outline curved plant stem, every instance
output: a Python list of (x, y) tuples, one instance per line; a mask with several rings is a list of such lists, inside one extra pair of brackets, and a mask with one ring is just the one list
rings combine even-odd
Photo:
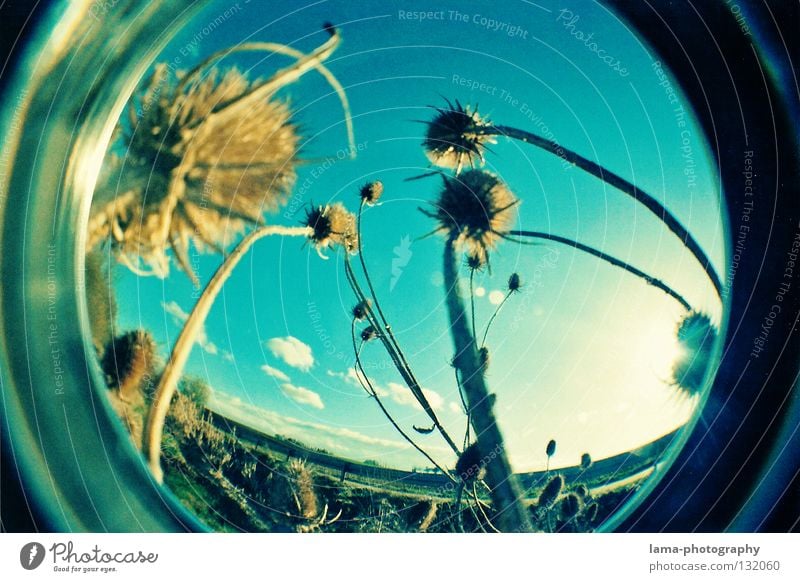
[(471, 334), (458, 278), (458, 262), (455, 249), (455, 237), (451, 235), (445, 244), (443, 266), (446, 294), (446, 301), (455, 351), (454, 364), (460, 371), (466, 397), (468, 402), (479, 451), (483, 457), (488, 457), (486, 478), (491, 488), (491, 496), (499, 515), (500, 528), (509, 531), (530, 531), (531, 526), (528, 514), (521, 501), (521, 493), (507, 457), (502, 435), (495, 418), (488, 389), (481, 373), (475, 339)]
[(312, 232), (308, 227), (263, 226), (246, 235), (225, 259), (207, 285), (188, 317), (173, 347), (170, 357), (163, 370), (151, 404), (144, 433), (144, 452), (153, 475), (159, 483), (163, 481), (163, 473), (160, 463), (161, 442), (164, 424), (171, 400), (197, 337), (215, 300), (234, 268), (255, 242), (264, 237), (272, 235), (291, 236), (306, 236)]
[(483, 335), (481, 343), (481, 347), (484, 347), (491, 327), (494, 321), (500, 312), (502, 308), (505, 304), (512, 294), (512, 292), (508, 291), (500, 304), (499, 304), (488, 322)]
[(384, 406), (371, 381), (366, 374), (361, 361), (360, 353), (364, 343), (357, 347), (354, 322), (351, 328), (351, 334), (356, 361), (357, 370), (361, 373), (358, 377), (359, 381), (364, 389), (376, 402), (386, 417), (401, 436), (427, 459), (452, 482), (457, 482), (448, 471), (443, 468), (423, 449), (400, 427), (389, 412)]
[(717, 295), (721, 297), (722, 285), (720, 278), (714, 269), (709, 258), (694, 238), (675, 216), (653, 197), (640, 189), (630, 182), (600, 165), (566, 148), (555, 142), (524, 130), (502, 125), (488, 125), (477, 130), (482, 134), (487, 135), (503, 136), (519, 140), (531, 144), (557, 156), (587, 172), (635, 199), (649, 210), (665, 224), (683, 243), (686, 247), (695, 257), (704, 270), (713, 285)]
[(567, 238), (542, 232), (521, 230), (515, 230), (504, 234), (512, 236), (535, 238), (549, 240), (569, 246), (598, 258), (614, 266), (621, 268), (630, 273), (644, 280), (646, 283), (655, 287), (666, 293), (680, 303), (687, 311), (691, 311), (692, 307), (683, 296), (660, 280), (645, 273), (639, 269), (625, 262), (592, 247)]
[[(397, 350), (389, 336), (390, 330), (383, 331), (382, 325), (378, 325), (371, 307), (367, 307), (367, 312), (370, 316), (370, 322), (380, 332), (378, 335), (406, 384), (447, 443), (456, 454), (460, 455), (460, 450), (440, 422), (434, 411), (409, 367)], [(359, 301), (365, 301), (366, 297), (356, 280), (349, 257), (345, 254), (345, 271), (352, 288)]]
[[(412, 381), (410, 387), (414, 395), (429, 415), (439, 430), (443, 431), (423, 391), (419, 388), (419, 384), (403, 352), (383, 311), (369, 274), (362, 245), (362, 234), (361, 225), (364, 203), (362, 199), (357, 216), (357, 228), (358, 254), (363, 273), (369, 289), (371, 296), (381, 322), (381, 328), (385, 330), (387, 338), (392, 345), (407, 375)], [(443, 434), (446, 440), (450, 440), (449, 435)], [(454, 447), (454, 451), (458, 454), (458, 450)]]
[[(296, 64), (280, 71), (272, 78), (274, 83), (286, 84), (295, 80), (311, 68), (315, 68), (328, 82), (339, 97), (345, 117), (345, 121), (351, 158), (355, 157), (356, 151), (351, 111), (348, 98), (341, 84), (333, 74), (322, 62), (331, 54), (338, 44), (339, 38), (337, 33), (313, 53), (309, 55), (283, 44), (266, 42), (249, 42), (216, 52), (207, 58), (181, 80), (178, 86), (178, 90), (183, 90), (187, 85), (199, 77), (203, 70), (225, 57), (238, 52), (265, 51), (284, 55), (297, 59)], [(286, 73), (290, 72), (293, 77), (287, 80)], [(279, 85), (273, 85), (271, 91), (276, 91)], [(299, 75), (294, 69), (299, 70)], [(263, 84), (256, 88), (260, 89)]]

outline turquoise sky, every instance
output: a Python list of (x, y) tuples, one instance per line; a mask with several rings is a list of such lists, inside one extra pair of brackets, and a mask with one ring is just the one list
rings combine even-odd
[[(190, 66), (212, 51), (247, 39), (283, 42), (308, 52), (324, 40), (323, 21), (340, 24), (344, 44), (326, 64), (348, 90), (360, 155), (325, 168), (313, 163), (300, 168), (294, 202), (323, 204), (339, 200), (355, 211), (359, 185), (379, 178), (386, 186), (382, 204), (364, 213), (364, 249), (380, 299), (406, 354), (450, 432), (462, 435), (464, 421), (453, 376), (441, 270), (442, 238), (428, 235), (435, 225), (417, 209), (435, 201), (442, 180), (404, 181), (430, 169), (420, 144), (432, 105), (444, 105), (444, 97), (475, 105), (491, 120), (544, 134), (619, 173), (662, 201), (688, 228), (724, 274), (724, 253), (718, 187), (700, 130), (687, 115), (683, 128), (652, 65), (654, 58), (626, 26), (603, 8), (584, 2), (437, 2), (440, 20), (415, 21), (406, 14), (430, 9), (428, 2), (318, 2), (302, 9), (295, 2), (245, 2), (210, 35), (201, 31), (231, 4), (213, 4), (171, 44), (160, 60), (169, 62), (184, 53), (181, 65)], [(484, 326), (510, 273), (518, 272), (526, 286), (505, 305), (488, 339), (492, 357), (488, 380), (515, 470), (542, 469), (548, 439), (559, 441), (553, 466), (575, 465), (584, 451), (598, 459), (633, 448), (669, 432), (688, 418), (693, 406), (664, 385), (676, 350), (674, 331), (683, 309), (671, 298), (620, 270), (559, 245), (523, 246), (504, 241), (492, 255), (492, 271), (476, 278), (478, 328)], [(341, 254), (324, 261), (300, 239), (266, 239), (257, 244), (232, 276), (209, 316), (204, 337), (191, 356), (187, 371), (206, 378), (214, 390), (213, 406), (222, 412), (341, 455), (405, 468), (426, 466), (426, 460), (404, 443), (352, 377), (353, 356), (350, 340), (350, 310), (355, 301), (345, 282)], [(565, 169), (558, 158), (521, 143), (500, 141), (487, 157), (486, 169), (499, 174), (521, 200), (518, 227), (572, 237), (625, 260), (675, 287), (696, 307), (720, 319), (720, 306), (707, 279), (686, 250), (654, 217), (628, 197), (575, 169)], [(120, 266), (116, 273), (122, 328), (144, 327), (153, 331), (165, 359), (180, 328), (180, 319), (193, 305), (191, 283), (177, 268), (167, 280), (137, 277)], [(280, 95), (291, 100), (306, 137), (305, 158), (334, 156), (348, 145), (339, 101), (322, 78), (311, 72)], [(427, 424), (377, 341), (364, 349), (364, 361), (397, 420), (405, 427)], [(267, 75), (288, 62), (259, 55), (234, 62), (254, 77)], [(455, 462), (441, 438), (420, 435), (417, 441), (449, 466)], [(305, 214), (302, 207), (266, 217), (274, 224), (297, 225)], [(221, 258), (205, 254), (200, 261), (200, 279), (209, 279)], [(626, 68), (626, 77), (600, 59), (594, 47)], [(201, 39), (191, 51), (185, 49), (199, 33)]]

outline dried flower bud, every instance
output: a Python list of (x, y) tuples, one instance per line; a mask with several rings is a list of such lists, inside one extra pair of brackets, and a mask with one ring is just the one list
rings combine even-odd
[(383, 185), (381, 181), (373, 181), (375, 182), (368, 183), (361, 187), (360, 192), (360, 196), (364, 203), (371, 205), (376, 204), (383, 192)]

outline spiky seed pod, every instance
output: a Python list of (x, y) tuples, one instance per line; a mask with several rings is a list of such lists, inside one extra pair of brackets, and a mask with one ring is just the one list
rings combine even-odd
[(589, 491), (586, 485), (581, 483), (575, 487), (574, 491), (581, 499), (585, 500), (589, 495)]
[(521, 287), (521, 280), (519, 274), (515, 272), (511, 274), (508, 280), (508, 292), (513, 293), (518, 292)]
[(308, 236), (314, 245), (321, 257), (326, 258), (322, 253), (324, 249), (340, 245), (348, 252), (355, 252), (358, 246), (358, 242), (355, 216), (345, 208), (342, 204), (338, 202), (324, 206), (313, 206), (307, 210), (306, 218), (303, 224), (313, 230)]
[(599, 506), (597, 502), (593, 502), (587, 506), (584, 511), (584, 516), (588, 523), (594, 522), (597, 518), (598, 513), (599, 509)]
[(294, 486), (296, 499), (302, 516), (308, 519), (316, 517), (318, 513), (318, 499), (314, 488), (313, 477), (311, 471), (303, 460), (293, 459), (289, 465), (289, 474)]
[(469, 170), (456, 177), (443, 177), (444, 183), (442, 191), (436, 204), (435, 212), (427, 214), (439, 221), (438, 231), (445, 232), (454, 237), (456, 245), (465, 247), (469, 255), (477, 255), (480, 261), (485, 263), (488, 256), (488, 250), (494, 247), (499, 240), (501, 234), (509, 230), (513, 223), (515, 214), (514, 208), (519, 201), (505, 183), (492, 173), (478, 170)]
[(555, 454), (556, 450), (556, 441), (554, 440), (550, 440), (547, 445), (546, 449), (546, 453), (548, 458), (552, 457)]
[(356, 304), (352, 309), (352, 313), (354, 320), (359, 321), (363, 321), (367, 316), (369, 312), (371, 306), (371, 302), (368, 298)]
[(456, 471), (458, 475), (464, 482), (468, 482), (477, 478), (483, 467), (482, 462), (482, 458), (477, 443), (472, 443), (461, 454), (456, 464)]
[(549, 480), (541, 492), (538, 499), (538, 507), (550, 508), (558, 498), (564, 487), (565, 482), (563, 476), (558, 473)]
[(428, 124), (423, 146), (425, 153), (432, 164), (441, 167), (454, 169), (456, 174), (460, 173), (465, 164), (469, 164), (473, 169), (477, 164), (483, 164), (486, 144), (496, 143), (495, 138), (483, 134), (481, 130), (492, 125), (487, 120), (483, 118), (475, 111), (471, 111), (469, 106), (463, 107), (457, 100), (454, 107), (449, 101), (446, 108), (435, 108), (437, 114)]
[(383, 192), (383, 185), (381, 181), (376, 181), (365, 184), (360, 190), (360, 196), (363, 202), (368, 205), (373, 205), (378, 202)]
[[(284, 204), (296, 178), (296, 165), (300, 138), (288, 103), (273, 98), (261, 99), (250, 104), (246, 116), (228, 114), (224, 106), (246, 96), (255, 85), (234, 68), (222, 73), (216, 68), (198, 82), (185, 84), (172, 77), (166, 65), (157, 65), (145, 89), (130, 103), (128, 123), (119, 127), (127, 152), (124, 161), (112, 159), (110, 176), (101, 183), (94, 201), (89, 226), (88, 249), (109, 238), (118, 260), (139, 274), (166, 277), (169, 271), (168, 248), (172, 249), (181, 269), (196, 280), (188, 256), (190, 244), (201, 251), (221, 251), (247, 225), (261, 222), (264, 212), (275, 210)], [(124, 184), (124, 190), (117, 191), (118, 184)]]
[(375, 328), (370, 325), (363, 329), (360, 335), (361, 339), (365, 343), (377, 338), (377, 332)]
[(686, 396), (691, 397), (696, 396), (701, 391), (706, 372), (710, 364), (712, 350), (717, 336), (717, 331), (708, 315), (695, 311), (691, 311), (682, 319), (677, 328), (677, 338), (681, 351), (680, 356), (673, 362), (671, 385)]
[(480, 348), (478, 352), (479, 362), (480, 369), (485, 373), (488, 369), (490, 361), (490, 356), (489, 349), (485, 346)]
[(588, 453), (584, 453), (581, 457), (580, 467), (584, 470), (590, 468), (593, 462), (591, 457)]
[(471, 253), (467, 255), (466, 265), (471, 271), (479, 272), (483, 270), (487, 264), (485, 254), (479, 253)]
[(123, 400), (128, 400), (141, 390), (141, 385), (145, 377), (153, 374), (156, 346), (151, 334), (143, 330), (136, 330), (124, 334), (114, 339), (107, 348), (103, 358), (102, 365), (110, 386), (117, 389)]
[(574, 493), (569, 493), (562, 498), (560, 505), (560, 511), (562, 518), (569, 520), (573, 518), (580, 513), (583, 507), (583, 502), (579, 496)]

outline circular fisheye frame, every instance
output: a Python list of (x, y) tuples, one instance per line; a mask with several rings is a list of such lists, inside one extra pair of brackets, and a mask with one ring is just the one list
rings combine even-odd
[[(331, 0), (305, 5), (281, 1), (121, 2), (30, 8), (20, 19), (3, 82), (0, 230), (4, 276), (2, 302), (3, 527), (11, 531), (431, 532), (788, 531), (798, 528), (797, 339), (800, 209), (797, 201), (798, 97), (784, 22), (796, 22), (797, 6), (718, 2), (688, 9), (668, 3), (475, 2), (458, 6), (412, 0), (378, 6)], [(45, 557), (45, 547), (33, 541), (20, 551), (21, 567), (34, 570)]]

